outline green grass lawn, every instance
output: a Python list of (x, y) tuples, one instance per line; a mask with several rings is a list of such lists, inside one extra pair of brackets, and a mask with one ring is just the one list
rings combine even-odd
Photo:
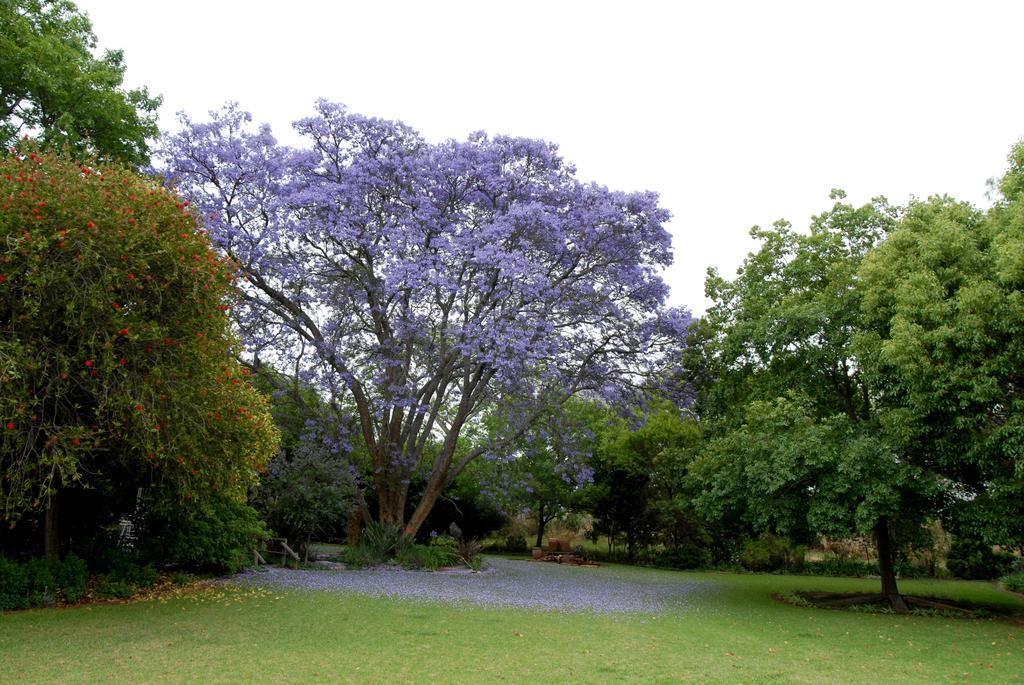
[[(1021, 622), (868, 614), (793, 607), (772, 601), (771, 593), (794, 590), (873, 591), (878, 581), (828, 578), (707, 573), (693, 574), (606, 566), (583, 572), (621, 574), (625, 581), (635, 574), (665, 574), (665, 579), (698, 577), (719, 583), (720, 590), (702, 598), (695, 609), (651, 615), (592, 615), (449, 606), (318, 592), (277, 593), (242, 588), (220, 588), (173, 600), (11, 613), (0, 616), (0, 682), (7, 683), (192, 683), (469, 683), (473, 682), (700, 683), (1024, 683), (1024, 626)], [(1024, 612), (1024, 601), (988, 584), (958, 581), (904, 581), (903, 592), (1001, 604)]]

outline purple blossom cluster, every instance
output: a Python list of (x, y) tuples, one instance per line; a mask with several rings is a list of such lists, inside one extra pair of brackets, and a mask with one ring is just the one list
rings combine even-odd
[[(370, 457), (383, 519), (400, 518), (410, 478), (419, 470), (427, 482), (424, 497), (407, 528), (415, 531), (442, 490), (470, 461), (485, 453), (497, 454), (544, 413), (580, 392), (619, 401), (643, 390), (676, 355), (685, 338), (690, 314), (666, 306), (668, 287), (658, 274), (672, 262), (667, 212), (652, 192), (624, 193), (579, 181), (552, 143), (476, 132), (466, 140), (430, 144), (405, 124), (350, 113), (343, 105), (320, 101), (313, 116), (294, 123), (309, 146), (301, 150), (279, 145), (267, 126), (253, 128), (250, 115), (231, 105), (202, 123), (183, 118), (183, 131), (163, 140), (161, 172), (200, 210), (216, 243), (239, 265), (245, 302), (236, 309), (250, 354), (296, 373), (327, 396), (348, 398)], [(456, 450), (462, 430), (478, 421), (486, 409), (509, 416), (506, 433), (472, 449)]]
[(455, 605), (471, 605), (571, 612), (619, 613), (630, 612), (653, 613), (668, 610), (687, 610), (716, 589), (713, 582), (671, 572), (656, 572), (620, 567), (580, 567), (489, 557), (481, 573), (412, 571), (390, 566), (359, 570), (293, 570), (278, 568), (238, 575), (230, 582), (292, 590), (311, 590), (354, 593), (363, 595), (427, 601)]

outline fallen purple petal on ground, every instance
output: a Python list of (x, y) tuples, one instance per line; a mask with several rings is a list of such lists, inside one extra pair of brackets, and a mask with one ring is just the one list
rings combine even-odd
[(349, 592), (372, 596), (424, 600), (454, 605), (469, 604), (491, 607), (508, 607), (576, 612), (619, 613), (693, 609), (695, 601), (716, 590), (712, 581), (695, 579), (687, 575), (616, 567), (589, 568), (489, 557), (482, 573), (469, 573), (413, 571), (390, 566), (357, 570), (297, 570), (277, 568), (248, 572), (235, 577), (233, 582), (284, 589)]

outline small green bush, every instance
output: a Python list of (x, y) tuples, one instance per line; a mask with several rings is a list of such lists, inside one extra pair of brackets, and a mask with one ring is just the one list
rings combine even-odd
[(85, 561), (74, 554), (70, 552), (64, 559), (51, 565), (51, 571), (55, 585), (59, 588), (63, 596), (63, 600), (68, 603), (76, 603), (84, 597), (89, 575), (87, 566)]
[(400, 555), (396, 556), (396, 561), (405, 568), (417, 569), (424, 568), (429, 568), (429, 550), (426, 545), (413, 544), (404, 549)]
[(955, 538), (951, 545), (947, 561), (947, 567), (952, 574), (959, 578), (973, 580), (989, 580), (1008, 574), (1011, 569), (1014, 558), (1007, 554), (999, 554), (993, 551), (991, 546), (980, 540), (965, 538)]
[(140, 591), (154, 586), (159, 581), (159, 573), (149, 564), (141, 563), (138, 556), (120, 549), (108, 551), (102, 567), (106, 572), (96, 575), (92, 590), (93, 597), (102, 598), (126, 599), (132, 597)]
[(27, 578), (24, 567), (16, 562), (0, 555), (0, 611), (26, 608), (28, 604), (27, 589)]
[(349, 567), (359, 568), (363, 568), (382, 563), (368, 548), (358, 544), (348, 546), (341, 558)]
[(21, 609), (40, 606), (54, 606), (61, 597), (65, 602), (72, 603), (79, 601), (84, 595), (88, 576), (88, 571), (84, 561), (70, 553), (63, 561), (49, 562), (44, 559), (36, 558), (20, 564), (0, 556), (0, 610)]
[(437, 570), (454, 563), (450, 553), (444, 548), (432, 545), (413, 544), (404, 548), (396, 558), (399, 563), (408, 568), (431, 570)]
[(427, 563), (423, 567), (432, 570), (452, 565), (459, 561), (458, 544), (452, 536), (435, 536), (425, 547), (429, 558)]
[(801, 564), (806, 550), (801, 547), (793, 547), (788, 539), (767, 534), (755, 540), (747, 540), (742, 547), (738, 560), (745, 569), (756, 572), (764, 572), (781, 571), (796, 568)]
[(347, 460), (331, 452), (324, 442), (305, 435), (300, 443), (289, 453), (284, 453), (267, 465), (267, 471), (254, 495), (253, 502), (263, 519), (276, 535), (287, 538), (298, 555), (307, 558), (309, 541), (323, 538), (344, 528), (345, 522), (353, 507), (355, 487)]
[(411, 551), (414, 546), (414, 539), (405, 533), (400, 526), (393, 524), (385, 524), (377, 522), (371, 522), (362, 531), (356, 544), (349, 547), (345, 554), (345, 562), (352, 566), (363, 567), (381, 564), (392, 559), (401, 560), (414, 557), (417, 553)]
[(440, 534), (431, 538), (430, 542), (430, 546), (445, 551), (453, 563), (457, 560), (458, 546), (458, 541), (450, 535), (444, 534)]
[(221, 496), (191, 507), (185, 507), (174, 498), (156, 499), (147, 502), (144, 520), (145, 534), (139, 550), (141, 559), (158, 566), (174, 566), (199, 572), (235, 573), (251, 563), (253, 551), (260, 542), (268, 537), (267, 530), (254, 509), (243, 502)]
[(525, 553), (530, 550), (528, 542), (524, 536), (512, 534), (504, 538), (502, 550), (506, 552), (515, 553)]
[(712, 563), (712, 556), (710, 550), (696, 545), (686, 544), (662, 550), (657, 553), (653, 559), (654, 565), (663, 567), (679, 569), (696, 569), (707, 568)]
[(820, 561), (806, 562), (799, 567), (798, 572), (802, 574), (835, 577), (858, 577), (871, 576), (880, 574), (879, 568), (877, 564), (858, 559), (854, 559), (842, 556), (822, 558)]
[(142, 565), (135, 563), (129, 558), (123, 557), (114, 563), (108, 575), (111, 581), (124, 584), (139, 589), (145, 589), (153, 586), (159, 581), (159, 574), (151, 565)]
[(171, 583), (177, 586), (183, 586), (194, 582), (199, 578), (195, 575), (187, 572), (180, 572), (175, 572), (170, 575)]
[(1005, 588), (1014, 592), (1024, 593), (1024, 572), (1018, 572), (1007, 575), (1000, 578), (1000, 582)]
[(137, 590), (136, 586), (127, 582), (116, 580), (107, 574), (101, 574), (96, 577), (93, 589), (93, 595), (98, 598), (105, 599), (128, 599), (132, 597), (136, 594)]
[(913, 563), (910, 560), (898, 559), (894, 565), (895, 574), (901, 578), (910, 579), (930, 577), (937, 577), (933, 570), (924, 565)]
[(49, 565), (45, 559), (34, 558), (25, 563), (27, 597), (29, 606), (53, 606), (57, 599), (57, 589)]

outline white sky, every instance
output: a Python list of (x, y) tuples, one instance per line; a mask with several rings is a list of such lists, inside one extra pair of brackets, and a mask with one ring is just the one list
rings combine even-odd
[(1024, 2), (700, 2), (412, 2), (278, 2), (78, 0), (92, 19), (101, 47), (125, 49), (128, 86), (145, 85), (164, 96), (160, 127), (173, 130), (178, 109), (199, 116), (232, 99), (272, 126), (280, 139), (294, 143), (289, 122), (308, 114), (321, 95), (364, 114), (401, 119), (434, 141), (480, 130), (554, 140), (582, 177), (622, 190), (656, 190), (671, 213), (676, 262), (667, 274), (674, 303), (704, 311), (703, 278), (710, 265), (731, 276), (753, 244), (747, 229), (785, 218), (803, 228), (811, 215), (829, 207), (829, 188), (842, 187), (856, 204), (882, 193), (895, 203), (942, 192), (985, 205), (986, 179), (1002, 174), (1010, 146), (1024, 135), (1020, 29), (1024, 24)]

